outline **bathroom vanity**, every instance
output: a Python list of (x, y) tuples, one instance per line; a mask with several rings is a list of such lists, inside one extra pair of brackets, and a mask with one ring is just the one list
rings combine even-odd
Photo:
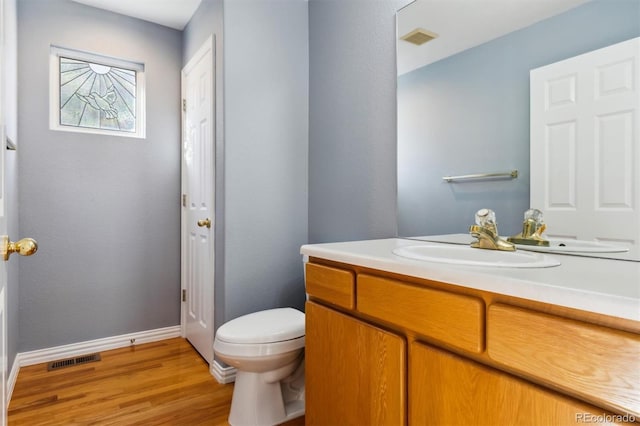
[(562, 265), (543, 268), (511, 268), (453, 265), (402, 258), (391, 253), (399, 248), (416, 245), (416, 240), (387, 239), (302, 246), (306, 261), (306, 423), (310, 425), (396, 425), (523, 424), (554, 425), (603, 422), (621, 424), (640, 420), (640, 263), (569, 256), (554, 256)]

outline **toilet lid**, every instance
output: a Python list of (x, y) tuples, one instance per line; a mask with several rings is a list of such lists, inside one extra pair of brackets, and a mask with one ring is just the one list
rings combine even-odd
[(222, 325), (216, 332), (216, 338), (223, 341), (231, 343), (268, 343), (279, 342), (298, 338), (305, 335), (305, 314), (293, 308), (277, 308), (248, 314), (234, 319)]

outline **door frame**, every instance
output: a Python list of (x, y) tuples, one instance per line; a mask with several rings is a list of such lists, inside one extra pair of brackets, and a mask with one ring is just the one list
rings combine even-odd
[[(186, 206), (187, 188), (187, 180), (184, 153), (186, 112), (182, 101), (186, 99), (185, 76), (207, 52), (211, 50), (213, 78), (211, 84), (215, 95), (215, 35), (212, 34), (191, 57), (181, 72), (181, 99), (180, 103), (181, 117), (181, 142), (180, 146), (181, 154), (181, 193), (180, 197), (181, 215), (181, 278), (180, 292), (181, 318), (180, 328), (182, 337), (186, 339), (187, 314), (186, 303), (182, 296), (186, 290), (187, 272), (186, 252), (188, 233), (188, 227), (187, 223), (188, 217)], [(212, 174), (211, 191), (213, 222), (211, 249), (212, 257), (210, 261), (213, 266), (211, 300), (212, 307), (210, 323), (215, 331), (215, 247), (217, 223), (215, 219), (215, 170)], [(215, 97), (211, 95), (210, 115), (210, 123), (215, 123)], [(216, 130), (211, 132), (214, 158), (211, 164), (215, 165), (216, 152), (215, 148)], [(213, 367), (213, 358), (211, 362), (210, 371)]]

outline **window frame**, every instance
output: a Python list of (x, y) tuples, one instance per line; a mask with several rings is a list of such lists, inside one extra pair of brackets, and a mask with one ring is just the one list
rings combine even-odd
[[(121, 59), (99, 54), (51, 45), (49, 59), (49, 113), (50, 121), (49, 126), (50, 130), (116, 136), (146, 139), (146, 102), (145, 67), (143, 63)], [(136, 71), (136, 105), (135, 110), (136, 127), (134, 132), (64, 125), (60, 123), (60, 57), (76, 60)]]

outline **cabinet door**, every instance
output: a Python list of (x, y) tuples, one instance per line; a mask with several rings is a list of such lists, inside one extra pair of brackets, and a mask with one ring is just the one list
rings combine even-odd
[(443, 351), (418, 343), (412, 343), (409, 358), (409, 423), (413, 425), (555, 425), (573, 425), (583, 423), (591, 423), (622, 424), (624, 419), (587, 404), (542, 388), (505, 373)]
[(406, 345), (403, 338), (313, 302), (306, 302), (306, 345), (305, 350), (306, 386), (306, 408), (305, 419), (307, 425), (405, 425), (406, 399), (405, 391), (406, 361)]

